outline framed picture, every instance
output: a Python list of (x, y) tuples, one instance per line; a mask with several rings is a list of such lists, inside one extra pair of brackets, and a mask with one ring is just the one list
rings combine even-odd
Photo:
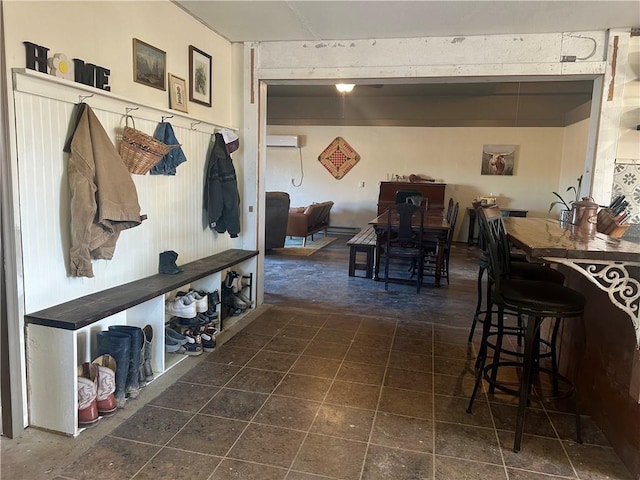
[(169, 74), (169, 92), (170, 108), (181, 111), (187, 113), (186, 86), (185, 80), (176, 76)]
[(517, 147), (516, 145), (493, 145), (485, 144), (483, 147), (481, 173), (483, 175), (513, 175), (515, 167), (515, 158)]
[(166, 53), (146, 43), (134, 38), (133, 41), (133, 78), (135, 82), (139, 83), (162, 90), (166, 90), (165, 84), (166, 72)]
[(212, 104), (212, 60), (211, 56), (193, 46), (189, 45), (189, 100), (210, 107)]

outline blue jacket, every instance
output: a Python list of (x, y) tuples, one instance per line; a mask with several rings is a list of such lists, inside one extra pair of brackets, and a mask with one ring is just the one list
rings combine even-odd
[[(180, 146), (178, 146), (169, 151), (150, 171), (150, 175), (175, 175), (177, 166), (187, 161), (183, 151)], [(168, 145), (179, 145), (179, 142), (176, 137), (171, 124), (167, 122), (162, 122), (157, 125), (154, 135), (154, 138)]]

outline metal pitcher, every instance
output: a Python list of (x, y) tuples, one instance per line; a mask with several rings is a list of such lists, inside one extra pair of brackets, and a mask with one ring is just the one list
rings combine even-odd
[(597, 224), (597, 218), (598, 204), (594, 202), (591, 197), (583, 197), (581, 200), (574, 203), (572, 211), (572, 224), (582, 230), (588, 232), (595, 231)]

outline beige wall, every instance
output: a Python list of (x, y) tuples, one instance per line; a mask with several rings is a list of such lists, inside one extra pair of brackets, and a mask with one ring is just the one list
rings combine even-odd
[[(563, 133), (563, 141), (562, 160), (557, 186), (555, 190), (562, 195), (565, 200), (569, 200), (573, 199), (572, 194), (565, 191), (570, 186), (577, 186), (577, 178), (584, 172), (587, 149), (587, 139), (590, 121), (587, 119), (565, 127)], [(558, 212), (560, 208), (556, 206), (554, 212)]]
[[(552, 198), (551, 192), (557, 189), (562, 171), (569, 178), (576, 178), (582, 172), (586, 142), (586, 127), (582, 122), (575, 127), (559, 128), (429, 128), (407, 127), (313, 127), (269, 126), (269, 134), (296, 134), (304, 137), (302, 149), (267, 147), (266, 189), (284, 191), (290, 193), (292, 207), (327, 200), (335, 201), (331, 219), (332, 226), (362, 227), (375, 216), (379, 182), (391, 174), (405, 175), (418, 174), (430, 177), (447, 184), (446, 197), (453, 196), (465, 209), (477, 195), (493, 193), (499, 195), (499, 204), (504, 207), (528, 209), (531, 216), (546, 216)], [(362, 156), (360, 161), (342, 180), (335, 180), (316, 158), (337, 135), (342, 137)], [(479, 174), (483, 144), (513, 144), (518, 146), (515, 175), (498, 177)], [(456, 239), (466, 240), (467, 219), (462, 213), (459, 218)], [(304, 172), (302, 187), (294, 187), (290, 181), (300, 182), (300, 153)]]
[(213, 56), (213, 104), (211, 108), (193, 103), (188, 103), (189, 115), (224, 124), (230, 124), (232, 120), (232, 51), (230, 43), (214, 33), (168, 0), (146, 1), (50, 1), (38, 2), (9, 0), (4, 2), (6, 52), (8, 68), (25, 68), (25, 49), (22, 42), (27, 41), (49, 48), (49, 55), (64, 53), (69, 59), (76, 58), (110, 69), (111, 73), (109, 83), (112, 93), (153, 106), (168, 108), (168, 92), (133, 82), (132, 38), (136, 38), (166, 52), (166, 71), (188, 81), (188, 46), (193, 45)]

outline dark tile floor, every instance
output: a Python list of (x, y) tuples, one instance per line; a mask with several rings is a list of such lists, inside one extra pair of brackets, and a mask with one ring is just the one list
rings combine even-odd
[(522, 452), (511, 452), (516, 409), (512, 398), (482, 395), (477, 401), (472, 416), (464, 412), (473, 383), (474, 346), (466, 341), (475, 300), (476, 250), (461, 246), (453, 248), (451, 286), (425, 289), (417, 296), (413, 286), (392, 284), (386, 293), (383, 283), (347, 276), (348, 252), (343, 238), (310, 257), (268, 256), (266, 262), (266, 302), (273, 306), (216, 351), (198, 359), (190, 370), (77, 458), (55, 471), (56, 479), (196, 479), (297, 480), (330, 479), (546, 480), (553, 479), (632, 479), (595, 425), (584, 418), (584, 445), (574, 443), (573, 415), (535, 403), (528, 412)]

